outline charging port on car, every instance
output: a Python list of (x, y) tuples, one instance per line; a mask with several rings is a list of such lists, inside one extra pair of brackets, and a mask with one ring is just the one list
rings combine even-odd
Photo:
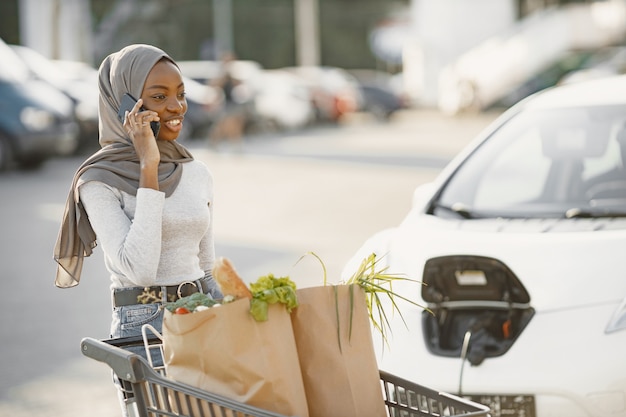
[(470, 342), (466, 352), (468, 361), (473, 365), (480, 365), (486, 358), (500, 356), (507, 352), (534, 315), (534, 310), (530, 305), (530, 296), (516, 275), (503, 263), (493, 258), (467, 255), (457, 255), (432, 258), (427, 261), (424, 270), (422, 296), (427, 303), (431, 312), (426, 311), (422, 312), (424, 339), (428, 349), (432, 354), (449, 357), (460, 357), (469, 336)]

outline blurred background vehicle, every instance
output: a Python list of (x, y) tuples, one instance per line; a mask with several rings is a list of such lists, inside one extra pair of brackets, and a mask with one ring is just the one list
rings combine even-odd
[(587, 66), (595, 51), (622, 44), (626, 38), (626, 2), (622, 0), (609, 1), (571, 2), (559, 7), (547, 7), (516, 21), (463, 52), (444, 67), (438, 75), (438, 108), (449, 115), (467, 111), (482, 111), (491, 107), (500, 100), (504, 100), (504, 106), (547, 85), (554, 85), (567, 73)]
[(206, 60), (183, 60), (179, 61), (176, 61), (183, 75), (192, 79), (199, 83), (207, 85), (209, 84), (220, 75), (220, 64), (218, 61)]
[[(220, 76), (222, 70), (220, 61), (206, 60), (181, 60), (176, 62), (184, 75), (198, 82), (205, 84), (209, 84)], [(232, 75), (237, 79), (243, 81), (249, 80), (256, 76), (264, 68), (257, 62), (249, 60), (235, 60), (231, 63), (232, 69)]]
[(323, 123), (337, 123), (342, 117), (358, 111), (363, 107), (363, 98), (357, 80), (345, 70), (340, 68), (324, 66), (300, 66), (298, 67), (287, 67), (283, 69), (292, 73), (301, 78), (308, 87), (312, 99), (316, 114), (316, 121)]
[(532, 94), (549, 87), (555, 86), (565, 77), (570, 73), (584, 67), (593, 57), (595, 50), (579, 50), (577, 51), (567, 51), (558, 55), (550, 64), (533, 73), (527, 77), (522, 79), (516, 86), (503, 93), (501, 98), (490, 105), (487, 109), (505, 109), (510, 107), (516, 103)]
[(563, 84), (604, 77), (622, 74), (626, 74), (626, 46), (613, 46), (611, 47), (601, 48), (595, 51), (587, 62), (578, 69), (573, 70), (563, 76), (558, 82), (558, 84)]
[[(238, 84), (232, 93), (240, 103), (245, 105), (246, 121), (245, 133), (252, 133), (298, 129), (318, 123), (336, 123), (343, 117), (352, 113), (364, 111), (370, 113), (380, 120), (387, 120), (397, 111), (408, 108), (409, 104), (402, 91), (402, 78), (378, 71), (358, 70), (350, 71), (339, 68), (319, 66), (287, 67), (275, 69), (265, 69), (255, 61), (236, 60), (232, 61), (232, 75)], [(204, 85), (215, 85), (222, 71), (220, 61), (199, 60), (197, 61), (180, 61), (179, 65), (184, 75)]]
[(72, 65), (68, 62), (62, 63), (48, 59), (38, 52), (28, 47), (17, 45), (9, 45), (25, 63), (32, 77), (48, 83), (72, 99), (75, 116), (79, 124), (80, 134), (80, 145), (76, 151), (80, 151), (89, 148), (98, 148), (98, 97), (97, 70), (87, 65), (77, 62)]
[(186, 98), (188, 106), (183, 125), (183, 129), (179, 135), (179, 140), (199, 139), (206, 138), (215, 121), (216, 114), (216, 110), (219, 105), (220, 97), (220, 92), (215, 88), (205, 84), (200, 83), (189, 77), (183, 76), (185, 87)]
[(72, 100), (45, 81), (31, 77), (29, 70), (21, 59), (4, 41), (0, 40), (0, 169), (4, 170), (14, 165), (31, 168), (36, 168), (47, 159), (56, 156), (64, 156), (74, 154), (79, 146), (79, 129), (75, 118)]
[(432, 181), (415, 188), (412, 207), (399, 226), (383, 230), (366, 240), (346, 266), (343, 279), (347, 279), (372, 252), (378, 256), (378, 269), (420, 282), (394, 282), (394, 291), (429, 309), (423, 309), (407, 304), (401, 304), (402, 316), (393, 317), (387, 344), (378, 343), (380, 368), (481, 402), (502, 415), (531, 416), (588, 416), (625, 415), (624, 407), (613, 408), (613, 399), (626, 398), (626, 362), (622, 359), (626, 343), (626, 282), (623, 278), (621, 258), (626, 248), (626, 75), (551, 87), (515, 105), (491, 124)]
[(261, 129), (265, 129), (280, 131), (299, 129), (311, 124), (315, 118), (315, 111), (309, 90), (303, 81), (298, 77), (290, 72), (278, 69), (279, 70), (263, 70), (252, 82), (252, 96), (254, 111)]
[(604, 48), (569, 51), (563, 53), (549, 65), (527, 78), (515, 88), (511, 90), (487, 109), (506, 109), (532, 94), (547, 88), (562, 84), (576, 82), (588, 79), (604, 77), (626, 73), (626, 47), (613, 46)]
[[(261, 65), (257, 62), (246, 60), (235, 60), (231, 62), (231, 75), (238, 85), (232, 90), (232, 99), (241, 104), (244, 128), (243, 126), (244, 131), (251, 131), (263, 123), (258, 114), (254, 112), (253, 98), (255, 80), (259, 77), (262, 71)], [(215, 132), (217, 127), (215, 123), (221, 116), (225, 104), (226, 97), (220, 85), (218, 85), (223, 72), (222, 63), (218, 61), (206, 60), (192, 60), (184, 61), (177, 61), (183, 75), (215, 91), (217, 100), (211, 107), (213, 122), (210, 130)]]
[(370, 113), (377, 119), (381, 121), (387, 121), (392, 117), (395, 112), (408, 108), (410, 105), (408, 98), (402, 91), (402, 74), (398, 74), (394, 75), (380, 71), (372, 70), (350, 70), (349, 73), (354, 76), (358, 84), (362, 99), (362, 106), (360, 110)]

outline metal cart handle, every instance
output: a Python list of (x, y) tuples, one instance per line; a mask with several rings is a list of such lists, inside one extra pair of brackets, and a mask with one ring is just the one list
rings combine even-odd
[(116, 375), (133, 383), (145, 380), (145, 368), (142, 364), (143, 358), (136, 354), (96, 339), (88, 337), (82, 339), (81, 344), (81, 351), (86, 356), (109, 365)]
[[(106, 363), (115, 373), (118, 377), (134, 384), (140, 384), (147, 381), (149, 386), (147, 393), (140, 390), (134, 392), (138, 403), (139, 415), (144, 416), (153, 415), (174, 415), (169, 412), (160, 413), (159, 404), (154, 404), (149, 401), (156, 398), (153, 390), (165, 388), (185, 398), (187, 406), (191, 406), (189, 401), (207, 403), (211, 407), (217, 407), (222, 415), (234, 415), (236, 414), (226, 414), (227, 411), (237, 411), (236, 415), (262, 417), (286, 417), (286, 416), (252, 406), (184, 384), (163, 377), (152, 369), (148, 364), (147, 360), (140, 356), (104, 341), (86, 337), (81, 340), (81, 350), (84, 355), (100, 362)], [(162, 398), (171, 407), (169, 395)]]

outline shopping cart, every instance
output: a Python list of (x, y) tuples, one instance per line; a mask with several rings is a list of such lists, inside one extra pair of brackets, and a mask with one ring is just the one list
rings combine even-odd
[[(162, 340), (157, 332), (144, 327), (143, 336), (103, 340), (86, 337), (81, 341), (81, 350), (84, 355), (98, 361), (106, 363), (124, 384), (125, 389), (129, 391), (126, 402), (129, 415), (142, 417), (181, 416), (198, 417), (210, 416), (233, 417), (286, 417), (282, 415), (255, 407), (172, 380), (165, 375), (165, 368), (152, 360), (156, 354), (162, 354)], [(489, 407), (446, 393), (424, 387), (381, 370), (380, 375), (381, 387), (389, 417), (461, 416), (466, 417), (490, 416)], [(144, 346), (147, 353), (147, 359), (126, 349), (132, 346)]]

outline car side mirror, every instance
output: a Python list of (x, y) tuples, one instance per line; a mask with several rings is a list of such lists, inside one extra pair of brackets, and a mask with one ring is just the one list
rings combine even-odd
[(433, 194), (435, 190), (435, 183), (429, 182), (420, 185), (416, 188), (413, 194), (412, 203), (412, 208), (420, 210), (424, 208), (428, 204), (432, 198)]

